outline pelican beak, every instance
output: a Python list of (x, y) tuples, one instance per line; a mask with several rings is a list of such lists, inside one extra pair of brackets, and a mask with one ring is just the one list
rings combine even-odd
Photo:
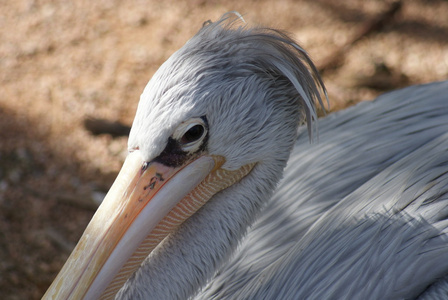
[(252, 169), (253, 165), (247, 165), (235, 171), (228, 171), (221, 168), (225, 160), (219, 156), (202, 155), (178, 167), (169, 167), (157, 162), (144, 163), (138, 150), (129, 154), (116, 180), (84, 232), (77, 245), (54, 281), (42, 299), (112, 299), (129, 277), (149, 254), (161, 241), (201, 207), (213, 195), (244, 177)]

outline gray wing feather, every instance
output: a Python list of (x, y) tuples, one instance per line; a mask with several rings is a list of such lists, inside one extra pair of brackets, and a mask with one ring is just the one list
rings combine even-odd
[(418, 299), (421, 300), (435, 300), (448, 299), (448, 276), (445, 276), (445, 277), (439, 280), (425, 291)]
[(448, 260), (448, 81), (409, 88), (383, 95), (373, 102), (365, 102), (319, 121), (319, 143), (308, 144), (305, 130), (299, 133), (298, 142), (285, 171), (284, 178), (277, 191), (232, 258), (197, 297), (203, 299), (388, 299), (415, 298), (421, 294), (423, 299), (431, 299), (431, 295), (446, 294), (447, 286)]

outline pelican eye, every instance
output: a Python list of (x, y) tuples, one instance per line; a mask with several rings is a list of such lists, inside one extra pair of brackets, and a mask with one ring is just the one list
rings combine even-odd
[(182, 137), (181, 136), (180, 142), (182, 145), (186, 145), (192, 143), (201, 139), (205, 132), (205, 128), (201, 125), (197, 124), (195, 125), (194, 125), (187, 130)]
[(183, 151), (190, 152), (194, 152), (198, 150), (202, 145), (203, 141), (207, 134), (207, 128), (205, 123), (202, 118), (194, 118), (180, 124), (174, 133), (172, 137), (178, 142)]

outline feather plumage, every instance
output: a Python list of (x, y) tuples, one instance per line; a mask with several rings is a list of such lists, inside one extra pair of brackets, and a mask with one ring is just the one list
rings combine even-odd
[[(183, 299), (196, 296), (200, 299), (329, 299), (352, 298), (365, 299), (414, 298), (420, 295), (443, 293), (444, 281), (440, 279), (448, 272), (447, 210), (448, 180), (448, 110), (447, 99), (448, 83), (439, 83), (407, 89), (384, 95), (372, 103), (362, 103), (343, 112), (333, 114), (319, 122), (320, 130), (319, 143), (309, 145), (306, 136), (312, 136), (312, 123), (316, 118), (315, 102), (322, 104), (323, 84), (306, 53), (283, 33), (269, 29), (239, 27), (227, 17), (215, 23), (209, 23), (180, 50), (169, 59), (154, 76), (143, 93), (131, 133), (129, 147), (140, 149), (147, 161), (161, 153), (172, 130), (186, 119), (206, 115), (210, 126), (207, 152), (224, 156), (227, 160), (225, 167), (233, 170), (247, 163), (257, 163), (251, 173), (239, 182), (216, 195), (152, 253), (120, 292), (119, 299)], [(282, 182), (272, 198), (297, 136), (297, 127), (303, 120), (301, 112), (306, 115), (308, 131), (302, 127)], [(247, 230), (261, 210), (260, 216), (243, 240)]]

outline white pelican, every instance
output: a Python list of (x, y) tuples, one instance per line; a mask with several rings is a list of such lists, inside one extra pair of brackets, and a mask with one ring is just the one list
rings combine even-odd
[[(227, 15), (215, 23), (208, 23), (158, 70), (143, 92), (129, 138), (129, 154), (116, 181), (63, 268), (45, 295), (45, 299), (91, 299), (116, 297), (120, 299), (368, 299), (448, 298), (448, 82), (412, 87), (385, 95), (371, 103), (363, 103), (321, 120), (319, 142), (309, 144), (306, 135), (313, 135), (316, 116), (315, 101), (321, 104), (326, 95), (321, 79), (305, 51), (284, 34), (275, 30), (240, 26)], [(308, 131), (299, 126), (306, 116)]]

